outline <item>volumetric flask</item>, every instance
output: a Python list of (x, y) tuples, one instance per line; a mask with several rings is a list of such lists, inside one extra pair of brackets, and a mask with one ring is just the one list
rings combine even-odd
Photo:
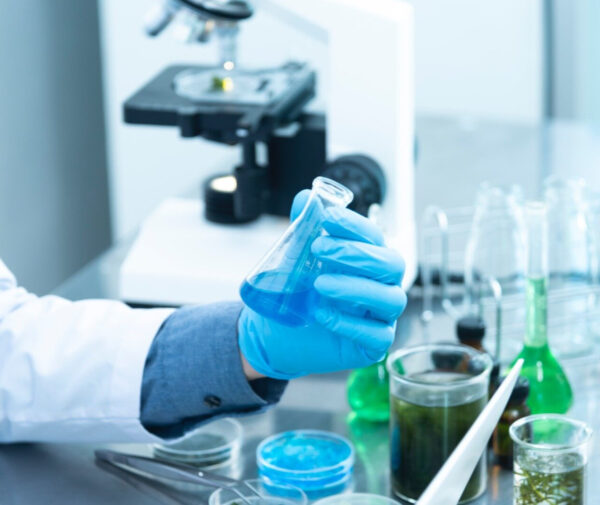
[(554, 414), (543, 414), (526, 417), (516, 422), (510, 427), (509, 432), (514, 444), (514, 505), (535, 505), (539, 504), (556, 505), (585, 505), (586, 501), (586, 468), (591, 446), (592, 431), (585, 423)]
[(544, 182), (545, 192), (544, 196), (548, 211), (548, 242), (549, 290), (555, 297), (549, 309), (549, 338), (558, 357), (571, 357), (585, 355), (591, 350), (592, 344), (591, 332), (588, 326), (588, 317), (593, 305), (592, 286), (595, 280), (593, 249), (593, 238), (589, 227), (585, 196), (586, 185), (582, 179), (551, 176)]
[(319, 301), (319, 296), (313, 286), (315, 280), (322, 270), (322, 264), (311, 252), (311, 246), (314, 239), (325, 233), (323, 226), (326, 210), (332, 207), (346, 207), (353, 198), (352, 192), (344, 186), (330, 179), (323, 177), (318, 177), (313, 181), (312, 190), (303, 210), (273, 247), (248, 276), (242, 285), (240, 291), (241, 298), (252, 310), (279, 323), (289, 326), (302, 326), (309, 323)]
[[(392, 487), (395, 495), (405, 501), (416, 502), (426, 488), (484, 408), (488, 399), (489, 378), (492, 367), (491, 357), (470, 347), (451, 344), (432, 344), (395, 351), (388, 359), (387, 365), (390, 376), (390, 444)], [(483, 454), (461, 496), (461, 503), (477, 498), (485, 491), (487, 480), (486, 461)]]

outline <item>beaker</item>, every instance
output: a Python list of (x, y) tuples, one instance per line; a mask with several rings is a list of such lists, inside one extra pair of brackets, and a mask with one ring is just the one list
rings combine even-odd
[(516, 422), (510, 427), (509, 432), (514, 444), (514, 505), (531, 505), (543, 503), (549, 505), (584, 505), (586, 501), (586, 468), (591, 445), (592, 429), (584, 423), (556, 414), (545, 414), (526, 417)]
[(352, 200), (353, 194), (348, 188), (330, 179), (323, 177), (318, 177), (313, 180), (312, 190), (301, 213), (292, 223), (272, 248), (247, 277), (240, 289), (241, 297), (248, 307), (266, 317), (288, 326), (306, 326), (312, 319), (312, 315), (319, 303), (319, 296), (313, 286), (315, 279), (322, 271), (323, 265), (311, 252), (311, 244), (317, 237), (326, 233), (322, 226), (328, 209), (332, 207), (346, 207)]
[(544, 183), (545, 192), (544, 197), (548, 211), (548, 245), (549, 291), (558, 297), (549, 310), (549, 338), (558, 357), (569, 357), (585, 355), (591, 350), (592, 340), (588, 326), (588, 316), (593, 306), (593, 297), (589, 294), (595, 280), (592, 235), (589, 227), (585, 196), (586, 185), (584, 179), (550, 176)]
[[(402, 349), (394, 353), (388, 358), (387, 365), (390, 376), (390, 446), (392, 487), (395, 494), (404, 501), (416, 502), (426, 488), (484, 408), (488, 399), (489, 376), (492, 368), (492, 360), (490, 356), (467, 346), (450, 344), (432, 344)], [(485, 491), (487, 481), (486, 460), (482, 455), (461, 497), (461, 503), (474, 499)]]

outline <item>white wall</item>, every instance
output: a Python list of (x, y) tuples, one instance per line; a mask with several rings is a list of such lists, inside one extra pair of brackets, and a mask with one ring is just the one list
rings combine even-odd
[(21, 284), (31, 291), (41, 294), (49, 292), (110, 245), (110, 228), (105, 160), (100, 57), (97, 11), (94, 3), (77, 0), (20, 0), (16, 2), (0, 1), (0, 256), (14, 272)]
[[(413, 0), (416, 16), (416, 100), (418, 113), (473, 115), (514, 120), (537, 120), (541, 113), (541, 31), (540, 0)], [(102, 22), (105, 84), (114, 234), (118, 239), (134, 230), (142, 218), (166, 196), (180, 193), (195, 185), (209, 173), (230, 169), (237, 156), (236, 150), (199, 140), (182, 140), (174, 128), (146, 127), (124, 125), (121, 116), (122, 102), (135, 90), (166, 65), (181, 62), (213, 63), (216, 58), (215, 46), (185, 46), (165, 36), (153, 41), (144, 36), (141, 29), (143, 15), (152, 4), (152, 0), (99, 0)], [(272, 65), (291, 57), (309, 59), (319, 72), (321, 99), (325, 85), (324, 40), (312, 39), (298, 29), (290, 28), (259, 8), (255, 17), (243, 25), (240, 40), (240, 60), (247, 65)]]
[(542, 13), (541, 0), (412, 0), (415, 9), (416, 59), (416, 103), (418, 113), (471, 115), (502, 119), (534, 121), (540, 118), (542, 110)]

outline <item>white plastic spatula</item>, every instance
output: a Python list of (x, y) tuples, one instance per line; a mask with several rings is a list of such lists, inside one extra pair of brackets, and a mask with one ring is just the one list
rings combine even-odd
[(416, 505), (457, 505), (474, 469), (487, 445), (488, 441), (504, 410), (514, 387), (524, 360), (519, 359), (486, 406), (444, 464), (416, 503)]

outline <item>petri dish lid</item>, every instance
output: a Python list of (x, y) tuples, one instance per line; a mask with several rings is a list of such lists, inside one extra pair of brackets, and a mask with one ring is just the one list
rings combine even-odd
[(355, 458), (353, 445), (345, 438), (330, 432), (315, 430), (296, 430), (277, 434), (262, 441), (257, 448), (257, 463), (261, 474), (275, 481), (293, 481), (297, 486), (300, 481), (308, 481), (320, 482), (325, 479), (329, 482), (347, 479), (348, 474), (352, 472)]
[(385, 496), (367, 493), (348, 493), (346, 494), (336, 495), (318, 500), (313, 505), (399, 505), (399, 502), (390, 498)]
[(184, 437), (173, 442), (154, 445), (154, 454), (159, 458), (175, 461), (190, 463), (213, 465), (226, 462), (238, 453), (241, 445), (243, 434), (242, 426), (233, 419), (225, 418), (202, 426)]

